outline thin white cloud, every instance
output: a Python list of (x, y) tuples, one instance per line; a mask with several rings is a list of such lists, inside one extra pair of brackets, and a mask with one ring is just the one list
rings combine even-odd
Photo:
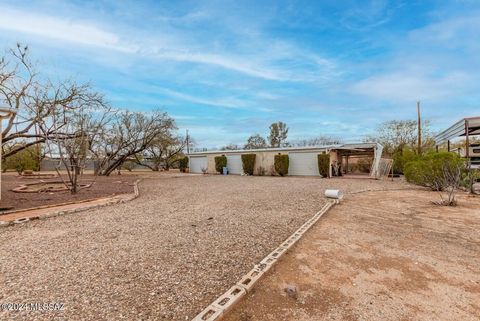
[(162, 93), (169, 96), (177, 98), (182, 100), (204, 105), (208, 105), (213, 106), (225, 108), (241, 108), (246, 106), (246, 102), (237, 99), (233, 97), (222, 98), (216, 99), (209, 99), (186, 94), (180, 92), (165, 88), (161, 88), (155, 87), (155, 91)]
[(204, 53), (173, 51), (159, 51), (154, 54), (156, 58), (173, 60), (177, 61), (199, 63), (218, 66), (227, 69), (239, 72), (251, 76), (271, 80), (290, 80), (285, 76), (281, 75), (279, 71), (269, 68), (262, 67), (257, 65), (253, 65), (247, 62), (247, 59), (227, 57), (228, 56), (223, 55)]
[[(141, 55), (148, 58), (207, 65), (235, 72), (252, 77), (276, 81), (316, 81), (320, 75), (323, 79), (326, 74), (330, 74), (334, 65), (331, 61), (317, 55), (300, 50), (294, 46), (286, 44), (281, 48), (269, 48), (264, 46), (266, 39), (262, 41), (253, 41), (250, 46), (253, 54), (243, 53), (213, 52), (195, 39), (194, 34), (177, 33), (170, 26), (162, 32), (144, 36), (136, 30), (123, 30), (121, 34), (106, 29), (101, 26), (90, 21), (78, 20), (38, 13), (33, 13), (6, 7), (0, 6), (0, 30), (28, 34), (52, 40), (51, 43), (67, 43), (108, 49), (129, 54)], [(292, 59), (291, 64), (283, 65), (288, 59)], [(305, 63), (311, 64), (306, 67)]]
[(444, 20), (434, 23), (422, 28), (414, 30), (410, 33), (411, 38), (420, 41), (436, 42), (445, 45), (446, 41), (454, 41), (460, 40), (463, 42), (466, 40), (473, 40), (464, 38), (474, 36), (479, 37), (478, 31), (480, 27), (480, 11), (475, 11), (463, 16)]
[(422, 100), (446, 103), (474, 96), (478, 90), (476, 85), (480, 79), (480, 62), (477, 57), (479, 45), (480, 12), (477, 11), (434, 22), (423, 27), (410, 32), (407, 37), (396, 41), (395, 54), (390, 60), (376, 61), (372, 69), (381, 71), (368, 76), (349, 87), (350, 92), (384, 102), (386, 101), (394, 104)]
[(88, 22), (82, 22), (65, 19), (34, 13), (30, 13), (24, 10), (21, 11), (4, 7), (0, 7), (0, 29), (30, 34), (59, 41), (113, 49), (126, 52), (132, 52), (132, 49), (122, 44), (119, 37), (114, 33), (109, 32)]

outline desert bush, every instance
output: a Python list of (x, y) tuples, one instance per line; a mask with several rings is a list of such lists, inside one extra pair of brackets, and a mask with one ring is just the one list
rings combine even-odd
[(361, 173), (370, 173), (371, 168), (373, 163), (373, 159), (371, 158), (362, 158), (357, 160), (357, 170)]
[(186, 156), (184, 157), (179, 158), (178, 162), (180, 171), (183, 172), (185, 172), (188, 167), (189, 161), (188, 157)]
[(254, 173), (255, 164), (256, 154), (244, 154), (242, 155), (241, 155), (243, 171), (245, 173), (249, 175), (253, 175)]
[(460, 186), (461, 186), (471, 193), (475, 193), (474, 186), (476, 182), (480, 181), (480, 170), (476, 169), (471, 169), (465, 168), (464, 172), (462, 173), (462, 177), (460, 182)]
[(446, 192), (447, 197), (445, 200), (441, 194), (443, 205), (456, 205), (455, 194), (461, 182), (462, 174), (465, 170), (465, 160), (460, 157), (456, 154), (448, 152), (441, 152), (439, 153), (430, 153), (420, 157), (416, 160), (409, 162), (405, 165), (404, 174), (408, 182), (429, 188), (435, 191), (442, 192)]
[(358, 167), (356, 163), (349, 163), (348, 166), (348, 172), (350, 173), (354, 173), (358, 171)]
[(223, 167), (226, 167), (227, 165), (227, 157), (224, 155), (220, 156), (217, 156), (214, 158), (215, 162), (215, 168), (217, 172), (221, 174), (223, 171)]
[(404, 148), (401, 150), (395, 151), (392, 156), (393, 162), (393, 170), (394, 174), (404, 174), (405, 165), (409, 162), (413, 161), (418, 159), (418, 156), (412, 149), (408, 148)]
[(25, 170), (37, 170), (39, 165), (38, 162), (38, 158), (35, 147), (33, 146), (25, 149), (11, 156), (6, 158), (2, 165), (5, 170), (10, 169), (14, 169), (20, 174)]
[(284, 176), (288, 175), (289, 160), (289, 156), (288, 155), (284, 155), (278, 154), (279, 155), (275, 155), (274, 160), (275, 172), (279, 174), (277, 175)]
[(317, 156), (318, 160), (318, 164), (319, 174), (323, 177), (329, 177), (330, 161), (330, 155), (328, 154), (320, 154)]

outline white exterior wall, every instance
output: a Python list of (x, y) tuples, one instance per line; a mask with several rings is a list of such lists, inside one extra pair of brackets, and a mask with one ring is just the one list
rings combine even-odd
[(243, 166), (240, 153), (239, 155), (226, 155), (227, 159), (227, 167), (230, 174), (243, 174)]
[[(308, 176), (319, 176), (318, 169), (318, 160), (317, 155), (325, 152), (330, 154), (330, 160), (332, 164), (335, 161), (340, 161), (336, 148), (353, 149), (374, 148), (376, 161), (378, 164), (382, 149), (381, 145), (370, 143), (361, 143), (357, 144), (335, 145), (330, 146), (294, 148), (278, 148), (251, 150), (225, 151), (206, 152), (190, 155), (190, 170), (192, 173), (197, 172), (201, 173), (201, 167), (208, 168), (208, 174), (216, 174), (214, 157), (223, 155), (227, 156), (227, 166), (231, 174), (241, 174), (243, 170), (241, 159), (242, 154), (256, 154), (254, 175), (258, 175), (260, 171), (269, 176), (274, 169), (274, 157), (278, 154), (285, 154), (289, 155), (289, 175), (293, 176), (297, 175)], [(195, 161), (194, 158), (203, 157), (202, 160)], [(331, 165), (329, 169), (331, 172)]]
[(302, 176), (319, 176), (318, 161), (318, 152), (289, 152), (289, 171), (288, 175), (297, 176), (295, 175)]
[(208, 166), (208, 160), (207, 156), (190, 156), (189, 159), (189, 171), (192, 173), (202, 173), (202, 169), (207, 168)]

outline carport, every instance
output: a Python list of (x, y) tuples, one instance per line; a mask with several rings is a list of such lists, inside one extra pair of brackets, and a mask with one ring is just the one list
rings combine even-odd
[(336, 148), (331, 151), (332, 162), (336, 160), (340, 165), (342, 163), (343, 173), (349, 175), (349, 161), (353, 158), (369, 157), (373, 158), (373, 163), (370, 171), (369, 176), (373, 178), (379, 178), (387, 174), (382, 168), (381, 164), (382, 158), (383, 146), (378, 143), (361, 143), (357, 144), (346, 144), (342, 146)]
[(480, 116), (474, 117), (464, 118), (454, 124), (445, 130), (436, 135), (435, 138), (436, 150), (438, 151), (441, 146), (446, 144), (447, 151), (452, 151), (451, 144), (452, 140), (459, 138), (465, 138), (465, 148), (463, 152), (461, 149), (458, 151), (460, 155), (465, 157), (470, 160), (472, 166), (480, 167), (480, 144), (471, 145), (471, 137), (480, 135)]

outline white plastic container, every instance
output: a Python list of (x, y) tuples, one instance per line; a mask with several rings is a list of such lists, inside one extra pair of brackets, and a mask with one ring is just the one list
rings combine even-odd
[(325, 196), (328, 198), (336, 199), (340, 200), (344, 197), (343, 193), (340, 190), (328, 189), (326, 190), (325, 191)]

